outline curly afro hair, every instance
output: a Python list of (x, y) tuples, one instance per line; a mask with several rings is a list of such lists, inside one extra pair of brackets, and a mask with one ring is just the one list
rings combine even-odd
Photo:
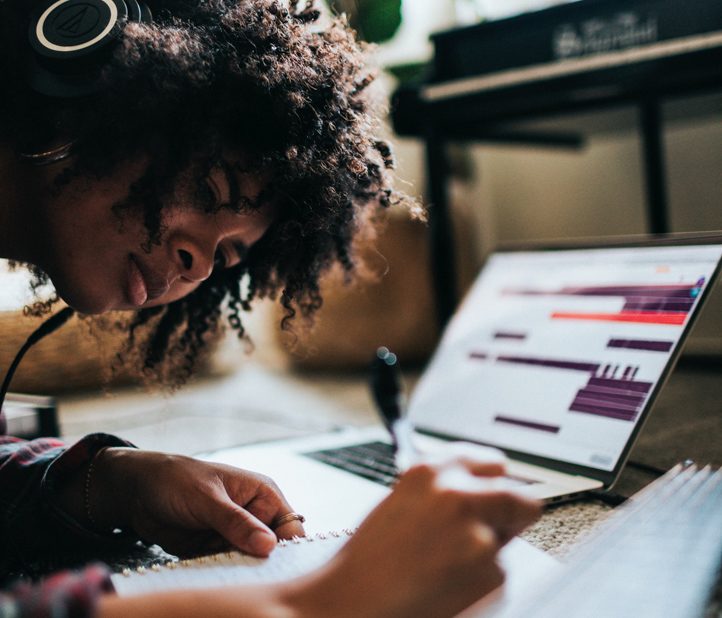
[(153, 329), (143, 351), (145, 372), (165, 374), (170, 366), (178, 384), (186, 380), (209, 333), (218, 329), (226, 306), (230, 325), (245, 337), (240, 315), (255, 298), (279, 298), (286, 311), (283, 327), (296, 315), (310, 317), (321, 304), (319, 277), (333, 264), (340, 263), (350, 275), (355, 267), (353, 256), (354, 238), (373, 227), (376, 214), (393, 202), (406, 201), (391, 189), (391, 151), (376, 135), (381, 101), (368, 88), (376, 75), (367, 62), (367, 51), (340, 18), (328, 18), (324, 24), (312, 2), (290, 4), (277, 0), (151, 0), (149, 4), (154, 16), (152, 24), (127, 24), (118, 45), (98, 73), (98, 88), (90, 96), (55, 100), (35, 93), (26, 83), (23, 56), (27, 53), (25, 4), (19, 0), (0, 0), (0, 72), (6, 85), (0, 106), (0, 131), (21, 148), (59, 138), (74, 139), (73, 164), (56, 182), (60, 188), (80, 176), (106, 177), (125, 161), (143, 154), (152, 163), (131, 189), (129, 201), (116, 207), (120, 217), (129, 208), (144, 218), (149, 245), (162, 242), (162, 211), (181, 179), (191, 171), (199, 186), (212, 168), (226, 164), (224, 152), (243, 152), (244, 171), (266, 173), (272, 182), (252, 204), (242, 200), (221, 206), (241, 211), (273, 202), (279, 216), (261, 240), (252, 247), (240, 266), (215, 271), (193, 293), (166, 306), (138, 311), (129, 329), (131, 346), (137, 327), (148, 325)]

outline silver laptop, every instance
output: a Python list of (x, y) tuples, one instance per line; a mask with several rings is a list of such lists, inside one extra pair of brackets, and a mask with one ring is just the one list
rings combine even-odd
[[(416, 427), (416, 443), (423, 451), (449, 447), (450, 442), (462, 441), (473, 444), (464, 448), (496, 447), (509, 457), (509, 483), (522, 493), (550, 502), (572, 498), (594, 489), (608, 489), (614, 484), (719, 270), (722, 253), (722, 236), (674, 236), (661, 240), (624, 238), (604, 243), (504, 250), (493, 252), (449, 324), (438, 347), (410, 397), (408, 414)], [(218, 451), (203, 457), (264, 473), (274, 478), (295, 509), (308, 517), (307, 532), (355, 526), (387, 494), (394, 477), (390, 439), (380, 426)]]

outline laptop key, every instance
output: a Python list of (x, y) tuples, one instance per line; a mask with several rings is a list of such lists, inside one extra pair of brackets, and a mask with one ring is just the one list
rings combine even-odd
[(392, 486), (397, 481), (399, 472), (394, 463), (394, 453), (392, 444), (380, 442), (373, 442), (345, 447), (305, 453), (304, 455), (316, 460), (386, 486)]

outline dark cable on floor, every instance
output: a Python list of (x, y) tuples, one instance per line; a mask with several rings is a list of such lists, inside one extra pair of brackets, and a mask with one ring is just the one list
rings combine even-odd
[[(588, 496), (601, 501), (613, 507), (620, 505), (626, 500), (626, 497), (616, 493), (603, 490), (592, 490), (586, 493)], [(657, 477), (666, 474), (667, 470), (648, 464), (632, 460), (627, 460), (626, 465), (631, 468), (634, 468)]]
[(604, 490), (592, 490), (585, 492), (588, 497), (598, 500), (612, 507), (616, 507), (625, 502), (627, 498), (617, 493)]
[(632, 460), (628, 460), (626, 464), (628, 466), (656, 476), (658, 477), (663, 475), (668, 471), (661, 468), (645, 463)]

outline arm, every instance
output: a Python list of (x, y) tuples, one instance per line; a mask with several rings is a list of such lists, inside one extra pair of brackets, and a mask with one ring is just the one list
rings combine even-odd
[(208, 553), (233, 546), (257, 555), (267, 555), (275, 545), (276, 537), (287, 538), (304, 533), (301, 524), (293, 520), (272, 532), (273, 521), (292, 510), (274, 483), (265, 476), (225, 466), (203, 463), (191, 458), (137, 450), (119, 438), (103, 434), (92, 434), (70, 447), (56, 439), (42, 439), (28, 442), (6, 437), (0, 438), (0, 500), (3, 505), (0, 535), (0, 568), (6, 572), (16, 570), (18, 563), (31, 561), (36, 554), (74, 550), (81, 544), (96, 546), (103, 544), (120, 545), (134, 543), (141, 538), (176, 554)]
[(29, 559), (39, 553), (76, 546), (79, 542), (115, 542), (116, 537), (100, 534), (84, 526), (80, 520), (74, 518), (60, 508), (55, 493), (56, 484), (65, 476), (82, 470), (94, 453), (108, 445), (128, 445), (125, 441), (101, 433), (86, 437), (72, 447), (57, 439), (49, 438), (27, 441), (6, 437), (0, 438), (0, 502), (2, 506), (0, 526), (0, 554), (3, 558), (2, 565), (6, 571), (11, 569), (18, 560), (17, 548)]
[(440, 618), (453, 616), (503, 583), (503, 576), (496, 561), (499, 549), (538, 516), (539, 504), (509, 492), (497, 490), (479, 475), (499, 474), (500, 464), (483, 464), (461, 460), (412, 468), (403, 478), (391, 495), (375, 509), (339, 554), (321, 569), (291, 582), (208, 591), (188, 591), (124, 598), (108, 595), (100, 601), (99, 618), (123, 618), (129, 614), (137, 618), (175, 618), (180, 614), (189, 618), (258, 618), (276, 616), (326, 618), (364, 617)]
[[(94, 434), (69, 447), (58, 439), (38, 439), (31, 442), (0, 436), (0, 576), (20, 572), (40, 554), (73, 552), (84, 542), (96, 549), (103, 544), (122, 545), (136, 543), (136, 533), (115, 534), (110, 531), (117, 526), (123, 526), (171, 546), (212, 550), (215, 542), (225, 547), (230, 543), (214, 530), (222, 530), (239, 545), (259, 526), (271, 538), (270, 547), (275, 546), (276, 536), (255, 515), (270, 524), (277, 516), (290, 510), (273, 483), (267, 477), (222, 466), (212, 466), (188, 458), (138, 451), (121, 439), (101, 434)], [(65, 615), (80, 618), (95, 615), (99, 596), (112, 590), (108, 568), (95, 565), (79, 573), (62, 572), (32, 586), (26, 581), (0, 591), (0, 616), (35, 618)], [(90, 505), (95, 511), (94, 521), (90, 521), (86, 512), (85, 487), (89, 474), (96, 486), (91, 495)], [(299, 522), (289, 522), (277, 530), (280, 537), (304, 533)], [(267, 554), (270, 550), (266, 544), (259, 553)], [(245, 504), (245, 510), (234, 501)]]

